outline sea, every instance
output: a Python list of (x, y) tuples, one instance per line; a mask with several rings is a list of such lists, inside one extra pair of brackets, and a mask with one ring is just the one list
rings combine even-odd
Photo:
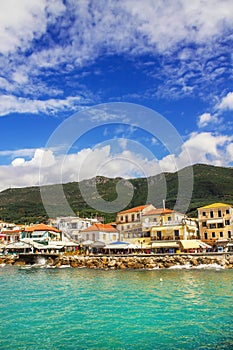
[(95, 270), (84, 268), (49, 268), (44, 265), (18, 267), (4, 265), (0, 267), (0, 349), (33, 350), (87, 349), (116, 350), (144, 349), (143, 350), (196, 349), (233, 349), (233, 310), (232, 306), (233, 296), (233, 270), (221, 269), (214, 266), (207, 268), (187, 269), (127, 270)]

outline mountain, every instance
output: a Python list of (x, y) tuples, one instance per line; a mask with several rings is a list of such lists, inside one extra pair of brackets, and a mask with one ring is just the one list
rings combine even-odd
[[(126, 209), (149, 202), (161, 208), (165, 199), (167, 208), (173, 208), (176, 203), (176, 209), (179, 210), (185, 202), (190, 203), (187, 209), (187, 214), (191, 216), (197, 216), (197, 208), (215, 202), (224, 202), (233, 205), (233, 168), (227, 168), (201, 164), (197, 164), (192, 167), (186, 168), (174, 173), (164, 173), (148, 178), (140, 178), (127, 180), (119, 178), (112, 179), (99, 176), (93, 179), (59, 185), (44, 186), (40, 189), (39, 187), (32, 187), (8, 189), (0, 192), (0, 220), (11, 221), (16, 223), (45, 222), (49, 216), (68, 215), (72, 213), (58, 192), (62, 189), (64, 191), (65, 197), (73, 211), (81, 216), (90, 216), (96, 215), (95, 204), (102, 200), (109, 201), (113, 201), (117, 199), (116, 185), (120, 182), (122, 186), (120, 194), (124, 199), (131, 198), (129, 204), (126, 200)], [(108, 201), (102, 211), (98, 209), (98, 216), (104, 216), (105, 223), (115, 219), (115, 213), (108, 213), (110, 204)], [(41, 197), (41, 190), (49, 199), (49, 204), (46, 205), (47, 213), (44, 207)], [(193, 173), (193, 189), (191, 193), (190, 180)], [(177, 202), (177, 195), (182, 191), (182, 198)], [(85, 195), (85, 199), (82, 197), (81, 190)], [(122, 211), (125, 207), (120, 207)], [(117, 206), (116, 212), (119, 211)]]

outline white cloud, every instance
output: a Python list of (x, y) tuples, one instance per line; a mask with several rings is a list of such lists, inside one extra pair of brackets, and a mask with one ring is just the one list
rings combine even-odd
[(7, 54), (19, 50), (19, 49), (23, 51), (29, 47), (33, 39), (39, 39), (46, 31), (48, 22), (54, 22), (57, 17), (62, 14), (65, 8), (61, 1), (57, 0), (56, 1), (40, 0), (41, 1), (33, 0), (9, 0), (0, 2), (0, 53)]
[(222, 98), (221, 102), (217, 105), (217, 108), (221, 110), (233, 110), (233, 92), (229, 92), (226, 96)]
[[(226, 156), (226, 147), (233, 141), (232, 137), (224, 135), (215, 135), (209, 132), (205, 132), (199, 133), (196, 132), (191, 134), (188, 140), (184, 143), (183, 148), (185, 150), (189, 153), (191, 160), (192, 164), (199, 163), (227, 166), (229, 165), (229, 160)], [(179, 160), (181, 160), (181, 164), (178, 166), (185, 166), (184, 164), (182, 165), (182, 152), (179, 157)]]
[(199, 116), (198, 121), (198, 127), (201, 128), (205, 127), (210, 124), (215, 124), (219, 123), (219, 120), (217, 116), (216, 115), (212, 115), (209, 113), (203, 113), (203, 114)]
[[(91, 148), (83, 149), (77, 153), (69, 154), (65, 156), (60, 154), (56, 156), (52, 150), (47, 150), (39, 149), (35, 150), (30, 160), (26, 160), (23, 156), (20, 156), (20, 149), (16, 157), (9, 166), (0, 166), (0, 178), (1, 190), (11, 186), (14, 187), (33, 186), (41, 184), (65, 183), (72, 181), (79, 181), (99, 175), (110, 177), (120, 177), (127, 178), (151, 176), (164, 172), (174, 172), (191, 164), (201, 163), (222, 166), (228, 166), (232, 165), (233, 159), (233, 138), (225, 135), (214, 135), (207, 132), (201, 133), (192, 133), (187, 141), (183, 144), (182, 149), (179, 155), (170, 154), (165, 156), (159, 160), (155, 158), (149, 159), (144, 155), (133, 150), (125, 149), (113, 154), (110, 145), (106, 144), (98, 148), (90, 149)], [(28, 150), (27, 154), (31, 153)]]
[(20, 166), (21, 166), (25, 163), (25, 159), (23, 158), (15, 158), (12, 162), (11, 164), (15, 167)]
[(226, 156), (229, 160), (229, 162), (233, 162), (233, 143), (230, 143), (226, 148)]
[[(37, 97), (46, 94), (51, 97), (63, 90), (61, 86), (49, 89), (45, 81), (46, 75), (45, 71), (52, 68), (61, 69), (61, 73), (69, 73), (75, 69), (92, 63), (103, 54), (125, 53), (133, 55), (148, 53), (155, 56), (158, 52), (164, 55), (163, 63), (158, 73), (164, 76), (162, 89), (158, 89), (157, 94), (173, 96), (177, 94), (188, 95), (205, 83), (209, 85), (209, 81), (222, 74), (227, 70), (225, 63), (221, 61), (219, 36), (227, 37), (227, 29), (232, 28), (233, 16), (233, 4), (231, 0), (196, 0), (191, 2), (185, 0), (173, 1), (129, 0), (122, 1), (108, 0), (108, 6), (102, 1), (81, 0), (65, 2), (61, 0), (21, 0), (0, 1), (0, 51), (3, 55), (0, 65), (1, 74), (0, 81), (0, 88), (5, 89), (4, 94), (15, 93), (19, 96), (30, 94)], [(179, 60), (179, 65), (172, 64), (174, 59), (173, 52)], [(185, 47), (188, 42), (192, 44), (193, 49)], [(153, 70), (150, 65), (150, 75), (157, 74)], [(180, 49), (180, 42), (184, 48)], [(212, 59), (215, 54), (214, 64)]]
[(82, 97), (76, 96), (78, 97), (68, 97), (65, 99), (34, 100), (26, 98), (16, 97), (12, 95), (2, 95), (0, 98), (0, 117), (12, 113), (30, 113), (35, 114), (43, 112), (44, 113), (55, 113), (59, 111), (67, 109), (70, 110), (77, 110), (78, 106), (85, 103), (85, 101)]

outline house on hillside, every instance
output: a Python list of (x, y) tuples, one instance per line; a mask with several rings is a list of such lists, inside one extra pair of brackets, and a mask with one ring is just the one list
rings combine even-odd
[(198, 217), (200, 234), (202, 241), (206, 242), (209, 244), (219, 246), (226, 248), (229, 243), (233, 240), (233, 208), (231, 205), (223, 203), (215, 203), (198, 208)]

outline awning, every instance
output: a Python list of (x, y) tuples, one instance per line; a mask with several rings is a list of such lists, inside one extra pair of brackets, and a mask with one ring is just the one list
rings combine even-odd
[(91, 246), (94, 242), (90, 240), (87, 240), (80, 243), (84, 246)]
[(151, 244), (151, 248), (179, 248), (179, 244), (175, 242), (154, 242)]
[(200, 241), (194, 240), (180, 240), (180, 242), (183, 248), (183, 249), (187, 250), (185, 249), (195, 249), (200, 248)]
[(101, 241), (95, 241), (92, 245), (92, 247), (97, 248), (101, 248), (105, 247), (105, 243)]
[(172, 232), (170, 231), (178, 230), (182, 228), (182, 225), (178, 225), (176, 226), (172, 225), (169, 225), (165, 226), (157, 226), (153, 227), (151, 231), (152, 231), (152, 233), (160, 231), (167, 231)]
[(199, 242), (199, 246), (202, 248), (212, 248), (212, 247), (204, 242), (200, 241)]
[(5, 246), (6, 249), (26, 249), (31, 248), (33, 247), (29, 244), (21, 242), (13, 242), (15, 243), (10, 243), (6, 245)]
[(127, 242), (115, 241), (117, 242), (113, 242), (109, 244), (104, 247), (106, 249), (128, 249), (129, 243)]

